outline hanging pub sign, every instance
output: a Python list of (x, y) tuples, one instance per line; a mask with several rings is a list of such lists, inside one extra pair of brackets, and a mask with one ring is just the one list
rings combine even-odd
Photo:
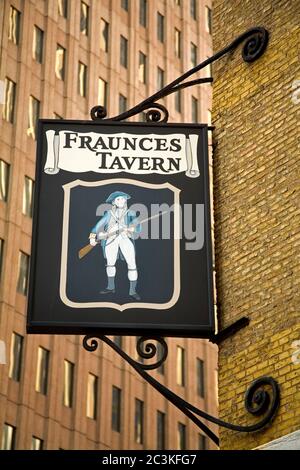
[(39, 120), (35, 200), (30, 280), (29, 287), (27, 332), (32, 333), (54, 333), (77, 334), (101, 333), (107, 334), (209, 337), (215, 334), (211, 250), (207, 126), (195, 124), (172, 124), (101, 122), (50, 120)]

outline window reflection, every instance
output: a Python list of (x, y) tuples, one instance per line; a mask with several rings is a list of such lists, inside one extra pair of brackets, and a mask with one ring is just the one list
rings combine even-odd
[(83, 2), (81, 2), (81, 6), (80, 25), (80, 30), (83, 35), (88, 35), (88, 30), (89, 12), (89, 7)]
[(65, 76), (65, 49), (61, 46), (57, 44), (56, 54), (55, 67), (55, 74), (58, 79), (63, 80), (64, 80)]
[(9, 121), (7, 122), (13, 123), (14, 119), (15, 100), (16, 88), (16, 84), (11, 80), (9, 78), (5, 78), (5, 98), (2, 115), (4, 120)]
[(37, 132), (37, 126), (39, 115), (40, 108), (40, 104), (39, 100), (30, 95), (29, 100), (28, 120), (28, 124), (27, 135), (35, 140), (36, 140)]
[(12, 6), (10, 6), (9, 22), (8, 37), (15, 45), (19, 44), (20, 28), (20, 12)]

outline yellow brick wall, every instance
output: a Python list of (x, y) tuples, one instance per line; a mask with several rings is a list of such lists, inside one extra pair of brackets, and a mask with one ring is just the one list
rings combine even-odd
[(300, 359), (296, 365), (292, 360), (294, 342), (300, 340), (299, 287), (300, 272), (299, 261), (299, 187), (300, 60), (299, 55), (300, 33), (300, 1), (240, 0), (214, 0), (213, 5), (213, 39), (215, 52), (250, 27), (256, 25), (264, 26), (270, 33), (269, 45), (264, 55), (257, 61), (251, 64), (244, 63), (241, 57), (241, 48), (214, 64), (213, 115), (215, 149), (214, 154), (214, 193), (216, 260), (218, 298), (221, 307), (219, 318), (221, 327), (227, 326), (242, 316), (250, 316), (250, 325), (220, 345), (219, 362), (219, 394), (220, 418), (237, 424), (250, 424), (258, 421), (244, 409), (244, 393), (253, 380), (264, 375), (273, 376), (279, 383), (281, 391), (281, 405), (274, 422), (262, 431), (252, 434), (244, 434), (220, 429), (221, 449), (251, 449), (296, 430), (300, 429)]

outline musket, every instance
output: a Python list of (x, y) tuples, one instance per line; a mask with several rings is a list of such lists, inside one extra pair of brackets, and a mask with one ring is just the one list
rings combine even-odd
[[(78, 251), (78, 255), (79, 259), (81, 259), (87, 255), (96, 245), (92, 245), (89, 243), (83, 247)], [(108, 232), (103, 236), (100, 237), (100, 241), (97, 242), (97, 245), (103, 240), (107, 239), (115, 235), (115, 234), (119, 234), (128, 230), (128, 227), (125, 227), (124, 229), (111, 231), (113, 232)], [(139, 222), (130, 225), (129, 228), (137, 226), (154, 219), (163, 215), (170, 211), (165, 211), (145, 219)]]

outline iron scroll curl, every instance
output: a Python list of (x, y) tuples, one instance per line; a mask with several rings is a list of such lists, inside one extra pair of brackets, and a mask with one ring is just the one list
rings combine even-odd
[(248, 433), (258, 431), (263, 428), (274, 418), (280, 403), (280, 391), (279, 386), (275, 379), (271, 377), (261, 377), (252, 382), (246, 391), (244, 405), (249, 414), (253, 416), (258, 416), (263, 415), (262, 420), (250, 425), (241, 425), (230, 423), (212, 416), (196, 407), (179, 396), (163, 385), (146, 371), (160, 367), (167, 358), (168, 352), (167, 344), (163, 338), (159, 338), (141, 337), (137, 342), (137, 354), (143, 359), (153, 359), (158, 351), (157, 347), (152, 341), (158, 342), (162, 347), (162, 356), (152, 364), (145, 364), (133, 359), (117, 345), (105, 335), (92, 335), (86, 335), (83, 339), (83, 346), (87, 351), (92, 352), (96, 351), (101, 340), (113, 349), (124, 359), (151, 385), (167, 399), (171, 402), (195, 423), (214, 443), (219, 444), (219, 440), (216, 434), (205, 424), (199, 418), (199, 417), (214, 424), (234, 431)]
[[(137, 355), (142, 359), (150, 360), (154, 358), (158, 353), (158, 349), (156, 343), (160, 344), (161, 347), (160, 352), (160, 357), (156, 359), (156, 361), (150, 364), (137, 361), (130, 358), (131, 366), (133, 363), (144, 370), (153, 370), (158, 368), (164, 363), (167, 358), (168, 354), (168, 347), (166, 341), (161, 337), (157, 337), (154, 339), (150, 337), (143, 337), (145, 336), (139, 338), (136, 344)], [(126, 353), (107, 337), (105, 336), (86, 335), (83, 339), (83, 348), (90, 352), (94, 352), (97, 350), (99, 343), (99, 339), (107, 344), (113, 349), (122, 357), (127, 360), (129, 357)]]
[(164, 123), (168, 121), (169, 114), (165, 106), (156, 102), (172, 93), (176, 92), (184, 88), (190, 87), (197, 84), (210, 83), (213, 81), (213, 77), (199, 78), (195, 80), (185, 81), (187, 78), (216, 61), (226, 54), (235, 50), (243, 42), (242, 55), (243, 60), (247, 63), (255, 62), (266, 50), (268, 43), (269, 36), (268, 32), (264, 27), (256, 26), (244, 32), (235, 39), (227, 46), (206, 60), (186, 72), (152, 95), (130, 109), (114, 117), (107, 118), (107, 111), (105, 107), (97, 105), (92, 108), (90, 114), (92, 120), (97, 121), (123, 121), (148, 109), (152, 108), (146, 115), (146, 121), (154, 123)]

